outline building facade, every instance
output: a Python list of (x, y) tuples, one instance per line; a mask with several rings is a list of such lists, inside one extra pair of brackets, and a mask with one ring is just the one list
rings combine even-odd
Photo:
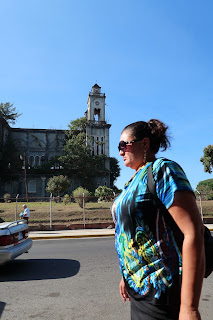
[[(46, 191), (47, 183), (50, 177), (57, 174), (61, 164), (56, 163), (51, 167), (52, 173), (47, 174), (37, 173), (32, 169), (41, 166), (53, 159), (53, 158), (62, 154), (63, 147), (65, 143), (65, 130), (39, 129), (11, 128), (4, 119), (0, 116), (0, 145), (4, 145), (9, 135), (14, 143), (23, 161), (23, 172), (19, 174), (15, 180), (8, 182), (0, 182), (0, 197), (2, 197), (4, 193), (9, 193), (14, 198), (18, 193), (20, 198), (26, 197), (26, 188), (29, 199), (31, 197), (46, 197), (50, 195)], [(109, 129), (111, 125), (106, 123), (105, 116), (105, 94), (101, 92), (101, 88), (96, 83), (89, 94), (87, 102), (87, 111), (85, 112), (88, 122), (86, 129), (86, 143), (91, 146), (91, 151), (92, 155), (105, 155), (109, 158)], [(95, 182), (95, 186), (103, 185), (110, 186), (110, 174), (104, 177), (96, 177)], [(74, 190), (74, 189), (79, 186), (79, 181), (71, 181), (71, 186), (70, 191)], [(110, 169), (109, 160), (108, 158), (105, 163), (105, 168)]]

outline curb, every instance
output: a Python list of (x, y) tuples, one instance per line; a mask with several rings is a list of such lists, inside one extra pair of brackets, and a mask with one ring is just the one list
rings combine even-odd
[(102, 234), (98, 234), (94, 235), (66, 235), (50, 236), (29, 236), (30, 239), (35, 240), (46, 240), (57, 239), (61, 239), (78, 238), (89, 238), (106, 237), (114, 237), (114, 235), (112, 234), (108, 234), (100, 235)]

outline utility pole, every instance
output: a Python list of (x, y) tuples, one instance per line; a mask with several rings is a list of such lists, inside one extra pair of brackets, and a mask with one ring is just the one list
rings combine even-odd
[(27, 204), (28, 202), (28, 197), (27, 182), (26, 167), (26, 157), (24, 152), (24, 159), (21, 154), (20, 156), (20, 159), (23, 160), (24, 173), (25, 177), (25, 184), (26, 198)]

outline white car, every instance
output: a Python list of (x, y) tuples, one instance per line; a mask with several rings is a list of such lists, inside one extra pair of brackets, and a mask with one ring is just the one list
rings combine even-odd
[(32, 241), (28, 236), (28, 225), (26, 220), (20, 220), (12, 222), (4, 222), (1, 218), (0, 223), (0, 264), (14, 259), (22, 254), (26, 252), (30, 249), (32, 245)]

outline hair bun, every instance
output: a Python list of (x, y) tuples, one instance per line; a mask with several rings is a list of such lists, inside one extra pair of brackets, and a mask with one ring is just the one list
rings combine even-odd
[(164, 152), (170, 145), (170, 143), (168, 137), (166, 133), (168, 128), (164, 123), (159, 120), (155, 119), (150, 119), (147, 123), (150, 129), (151, 135), (150, 137), (151, 147), (156, 154), (161, 147)]

